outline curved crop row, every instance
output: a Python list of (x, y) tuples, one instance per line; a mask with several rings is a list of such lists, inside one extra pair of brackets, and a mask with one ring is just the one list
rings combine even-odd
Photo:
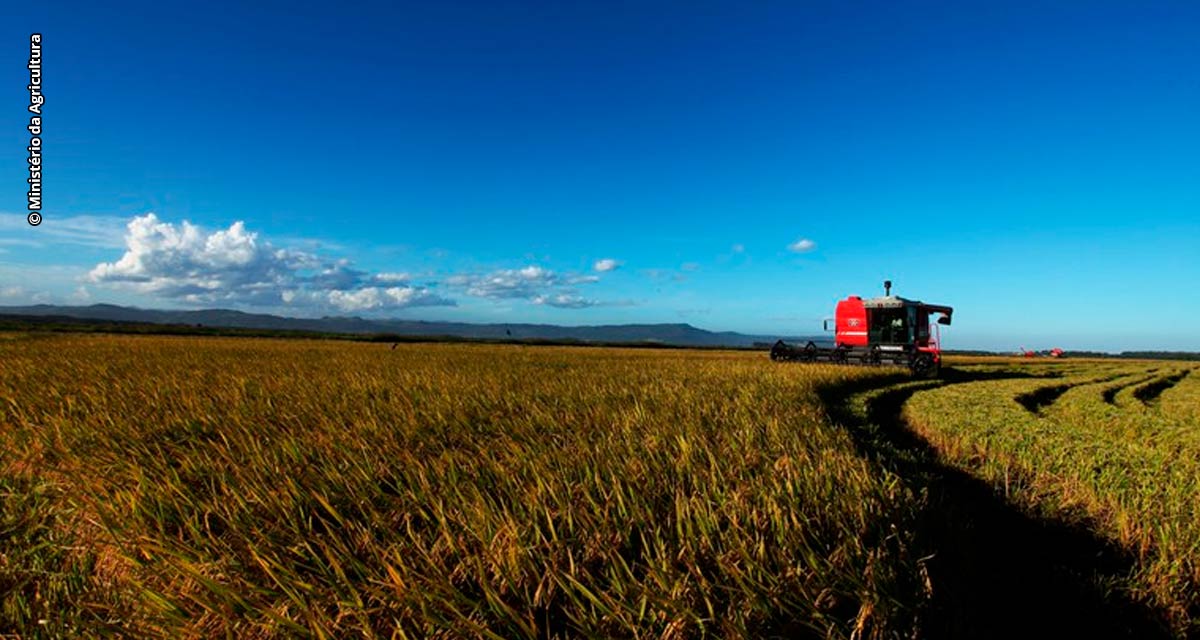
[(1157, 399), (1160, 394), (1174, 385), (1187, 376), (1189, 369), (1170, 368), (1160, 370), (1141, 383), (1128, 386), (1120, 390), (1113, 397), (1113, 404), (1122, 407), (1140, 410)]
[(1140, 368), (1119, 373), (1116, 377), (1074, 386), (1059, 397), (1055, 403), (1046, 409), (1046, 415), (1060, 419), (1094, 419), (1098, 416), (1116, 416), (1123, 410), (1114, 403), (1115, 396), (1124, 390), (1139, 386), (1156, 378)]
[(1158, 406), (1162, 414), (1195, 424), (1200, 424), (1200, 367), (1190, 368), (1190, 373), (1176, 384), (1162, 392), (1158, 400)]
[(1164, 391), (1176, 385), (1183, 379), (1188, 376), (1191, 371), (1190, 369), (1185, 369), (1168, 376), (1160, 378), (1150, 383), (1140, 386), (1134, 390), (1133, 395), (1144, 404), (1149, 404), (1157, 400)]
[[(1181, 630), (1196, 630), (1200, 577), (1200, 424), (1192, 418), (1176, 419), (1154, 408), (1113, 407), (1103, 402), (1103, 392), (1114, 385), (1127, 384), (1137, 369), (1124, 368), (1126, 378), (1104, 379), (1118, 372), (1112, 369), (1095, 376), (1078, 375), (1061, 380), (999, 380), (949, 386), (916, 394), (905, 406), (905, 418), (950, 460), (991, 481), (1014, 501), (1036, 511), (1071, 520), (1083, 519), (1140, 557), (1138, 574), (1130, 577), (1129, 589), (1171, 611)], [(1015, 398), (1065, 384), (1075, 384), (1039, 415), (1028, 412)]]

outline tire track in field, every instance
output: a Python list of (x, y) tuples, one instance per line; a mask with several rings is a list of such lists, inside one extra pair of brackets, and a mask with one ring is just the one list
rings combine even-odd
[[(924, 495), (924, 506), (913, 526), (915, 551), (921, 558), (928, 588), (926, 601), (912, 604), (916, 638), (1033, 638), (1046, 637), (1147, 638), (1171, 637), (1162, 614), (1107, 587), (1130, 573), (1135, 561), (1126, 551), (1081, 526), (1030, 517), (1004, 500), (987, 482), (940, 460), (936, 450), (907, 424), (902, 415), (903, 404), (916, 392), (938, 386), (994, 379), (1047, 377), (1018, 373), (945, 369), (942, 382), (896, 384), (895, 380), (875, 388), (828, 388), (821, 397), (831, 417), (846, 427), (860, 453), (900, 476), (914, 490)], [(855, 403), (865, 403), (865, 412), (853, 410)]]

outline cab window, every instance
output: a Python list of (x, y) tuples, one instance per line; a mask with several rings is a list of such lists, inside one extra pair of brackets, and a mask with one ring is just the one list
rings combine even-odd
[(896, 308), (871, 309), (869, 321), (869, 336), (871, 344), (906, 344), (910, 342), (910, 331), (914, 324), (910, 317), (909, 308), (903, 307)]

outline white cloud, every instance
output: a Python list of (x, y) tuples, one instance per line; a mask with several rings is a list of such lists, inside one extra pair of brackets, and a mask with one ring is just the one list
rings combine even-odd
[(0, 289), (0, 303), (8, 305), (46, 304), (53, 301), (53, 296), (48, 292), (44, 291), (36, 292), (32, 292), (20, 286), (7, 286)]
[(496, 300), (509, 300), (514, 299), (527, 300), (534, 304), (565, 308), (581, 308), (593, 306), (601, 303), (580, 296), (573, 285), (590, 284), (600, 281), (598, 276), (573, 273), (559, 273), (534, 264), (520, 269), (504, 269), (478, 275), (456, 275), (444, 280), (447, 285), (463, 289), (467, 295)]
[(416, 287), (369, 287), (351, 291), (332, 290), (328, 292), (328, 300), (334, 306), (343, 311), (360, 311), (387, 308), (437, 305), (441, 299), (427, 290)]
[(520, 269), (518, 273), (523, 278), (532, 280), (546, 278), (550, 278), (554, 277), (554, 273), (539, 266), (532, 265)]
[(738, 243), (733, 245), (731, 249), (733, 253), (737, 254), (744, 253), (745, 249), (745, 245)]
[(586, 299), (578, 295), (566, 294), (555, 294), (557, 295), (535, 297), (532, 301), (534, 304), (551, 306), (561, 308), (584, 308), (599, 305), (597, 301)]
[(465, 287), (466, 293), (472, 296), (495, 299), (532, 299), (542, 294), (548, 288), (560, 285), (564, 280), (553, 271), (538, 266), (533, 265), (518, 269), (498, 270), (479, 276), (464, 275), (454, 276), (447, 280), (447, 284)]
[(797, 253), (805, 253), (813, 251), (816, 247), (816, 242), (807, 238), (801, 238), (787, 246), (788, 250)]
[(87, 274), (90, 282), (125, 287), (142, 294), (198, 304), (230, 303), (261, 306), (300, 305), (346, 310), (381, 309), (455, 304), (423, 288), (403, 286), (377, 287), (372, 282), (399, 283), (398, 274), (391, 273), (374, 276), (353, 268), (347, 259), (329, 260), (308, 252), (277, 248), (246, 229), (242, 221), (235, 222), (227, 229), (208, 232), (186, 221), (176, 224), (161, 221), (152, 213), (129, 220), (124, 240), (125, 254), (115, 262), (98, 264)]
[(621, 263), (614, 259), (608, 258), (596, 260), (593, 266), (594, 270), (598, 272), (609, 272), (618, 269), (621, 265)]

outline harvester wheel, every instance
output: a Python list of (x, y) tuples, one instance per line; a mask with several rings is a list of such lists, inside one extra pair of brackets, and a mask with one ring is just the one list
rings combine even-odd
[(870, 348), (868, 359), (870, 364), (877, 365), (881, 363), (882, 359), (882, 351), (878, 345), (875, 345)]
[(930, 354), (919, 354), (912, 362), (911, 367), (914, 377), (924, 379), (928, 379), (935, 378), (938, 374), (939, 367)]

